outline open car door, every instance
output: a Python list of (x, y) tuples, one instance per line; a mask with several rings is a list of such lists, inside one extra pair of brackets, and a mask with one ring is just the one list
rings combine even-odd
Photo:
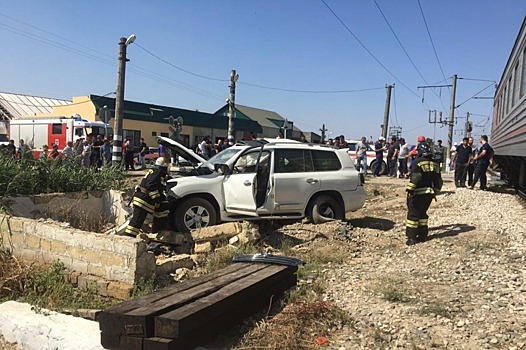
[(270, 152), (258, 148), (252, 149), (240, 156), (235, 162), (233, 166), (232, 173), (224, 178), (223, 183), (225, 198), (226, 212), (250, 216), (258, 216), (256, 199), (258, 191), (258, 186), (262, 186), (259, 178), (266, 175), (260, 170), (267, 166), (270, 159)]

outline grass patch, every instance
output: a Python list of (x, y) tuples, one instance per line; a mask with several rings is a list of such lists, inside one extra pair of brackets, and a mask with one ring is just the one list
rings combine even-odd
[(388, 301), (391, 302), (402, 303), (406, 303), (410, 301), (410, 298), (406, 291), (401, 290), (397, 288), (391, 287), (387, 287), (383, 292), (383, 298)]
[(122, 167), (105, 166), (100, 169), (90, 168), (83, 167), (80, 163), (75, 160), (67, 162), (58, 161), (54, 162), (49, 161), (37, 161), (30, 159), (17, 160), (10, 156), (0, 153), (0, 197), (32, 195), (43, 193), (66, 192), (76, 192), (111, 189), (122, 189), (126, 187), (127, 181), (126, 174)]
[(452, 317), (452, 313), (450, 309), (446, 304), (438, 302), (421, 307), (418, 311), (418, 313), (422, 315), (439, 315), (442, 317), (446, 318), (450, 318)]
[(228, 246), (222, 249), (218, 249), (213, 252), (207, 256), (205, 264), (206, 271), (209, 273), (223, 268), (231, 264), (234, 256), (246, 254), (255, 254), (261, 252), (260, 248), (254, 245), (250, 244), (244, 244), (234, 248)]
[(15, 258), (0, 250), (0, 301), (13, 300), (18, 300), (31, 304), (38, 310), (44, 308), (55, 311), (84, 309), (102, 309), (115, 303), (114, 300), (97, 295), (96, 290), (92, 289), (85, 291), (76, 288), (66, 280), (66, 271), (62, 263), (56, 262), (49, 266), (40, 268), (22, 263)]
[(299, 302), (288, 305), (278, 314), (273, 317), (261, 321), (246, 334), (238, 346), (232, 349), (274, 349), (303, 350), (320, 349), (320, 345), (317, 344), (317, 340), (321, 337), (329, 337), (331, 331), (335, 330), (347, 325), (353, 326), (354, 322), (348, 313), (331, 303), (317, 299), (307, 302)]
[(38, 270), (28, 276), (24, 289), (22, 301), (27, 302), (39, 309), (44, 308), (57, 311), (63, 310), (92, 309), (102, 309), (114, 303), (111, 299), (99, 296), (93, 288), (85, 291), (77, 289), (71, 284), (66, 281), (66, 271), (63, 264), (59, 262), (54, 262), (53, 264), (45, 268)]
[(144, 280), (144, 278), (140, 278), (140, 279), (136, 285), (135, 283), (132, 293), (132, 299), (134, 299), (142, 297), (152, 293), (156, 290), (157, 290), (155, 275), (152, 275), (148, 280)]

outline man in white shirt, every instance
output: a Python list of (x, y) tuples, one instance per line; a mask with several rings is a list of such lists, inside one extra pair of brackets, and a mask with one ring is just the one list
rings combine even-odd
[(363, 168), (363, 172), (366, 176), (367, 172), (367, 147), (366, 138), (362, 137), (360, 142), (357, 143), (356, 146), (357, 168), (361, 173)]

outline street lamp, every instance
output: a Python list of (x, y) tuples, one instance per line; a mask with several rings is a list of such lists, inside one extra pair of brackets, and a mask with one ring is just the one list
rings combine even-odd
[(123, 139), (122, 135), (123, 121), (123, 115), (125, 76), (126, 63), (128, 60), (126, 57), (126, 50), (127, 46), (134, 42), (137, 37), (133, 34), (126, 38), (122, 37), (120, 38), (119, 47), (119, 62), (118, 66), (117, 83), (115, 110), (114, 132), (113, 139), (113, 144), (112, 165), (120, 165), (122, 161), (122, 151)]

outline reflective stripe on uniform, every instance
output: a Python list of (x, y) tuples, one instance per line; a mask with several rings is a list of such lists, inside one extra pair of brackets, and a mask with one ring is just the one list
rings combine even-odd
[(152, 213), (153, 213), (154, 209), (154, 205), (151, 204), (136, 196), (134, 196), (133, 201), (133, 205), (145, 209), (147, 212)]
[(138, 228), (134, 227), (130, 225), (129, 224), (126, 228), (125, 232), (126, 234), (130, 234), (134, 236), (135, 236), (141, 233), (141, 230)]
[(418, 222), (418, 226), (428, 226), (428, 219), (419, 219)]
[(415, 195), (430, 194), (435, 194), (435, 192), (433, 188), (429, 187), (421, 187), (423, 188), (418, 188), (413, 190), (413, 192)]
[(418, 163), (418, 164), (424, 172), (436, 172), (440, 173), (440, 169), (436, 162), (430, 161), (422, 161)]
[(154, 191), (152, 191), (147, 194), (153, 199), (157, 199), (156, 198), (160, 197), (160, 195), (158, 191), (156, 190)]
[(169, 213), (169, 210), (164, 210), (166, 211), (155, 211), (153, 212), (153, 216), (156, 218), (163, 218), (168, 217)]
[(418, 228), (418, 221), (415, 221), (407, 219), (406, 222), (406, 227), (413, 228)]
[(406, 189), (408, 190), (412, 190), (411, 191), (415, 189), (416, 188), (416, 184), (409, 182), (407, 185)]

